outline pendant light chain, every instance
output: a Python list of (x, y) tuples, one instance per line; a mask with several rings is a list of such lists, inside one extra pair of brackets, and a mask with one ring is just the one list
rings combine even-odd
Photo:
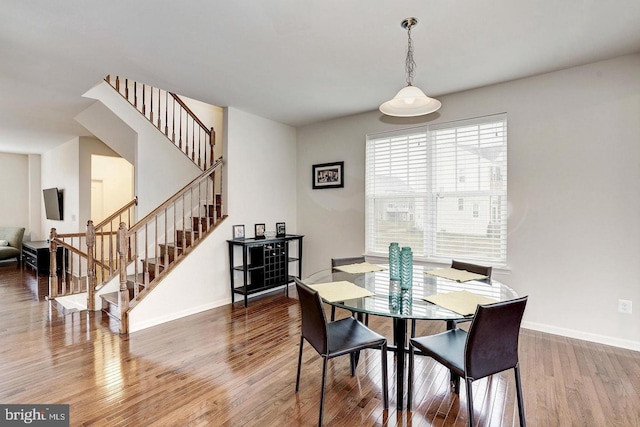
[(411, 25), (407, 25), (408, 41), (408, 47), (406, 59), (406, 81), (407, 85), (412, 86), (412, 82), (415, 74), (415, 70), (416, 64), (413, 58), (413, 45), (411, 35)]
[(413, 42), (411, 35), (411, 29), (418, 24), (418, 19), (414, 17), (405, 18), (401, 23), (401, 27), (407, 31), (408, 39), (407, 51), (405, 63), (406, 79), (406, 86), (399, 91), (392, 99), (381, 104), (379, 108), (380, 112), (386, 115), (396, 117), (413, 117), (420, 116), (432, 113), (438, 110), (441, 106), (441, 102), (436, 99), (428, 97), (421, 89), (412, 85), (415, 74), (416, 65), (413, 55), (414, 51)]

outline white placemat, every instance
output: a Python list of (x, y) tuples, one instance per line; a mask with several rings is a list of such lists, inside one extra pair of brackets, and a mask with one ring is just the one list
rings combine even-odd
[(465, 270), (460, 270), (452, 268), (441, 268), (443, 269), (438, 269), (426, 271), (425, 274), (429, 274), (435, 276), (441, 277), (459, 282), (464, 282), (474, 280), (486, 279), (488, 276), (475, 273), (469, 272)]
[(472, 315), (475, 313), (477, 305), (488, 304), (497, 302), (497, 300), (470, 292), (462, 290), (425, 297), (424, 299), (430, 302), (465, 316)]
[(333, 267), (336, 271), (337, 270), (353, 274), (365, 273), (370, 272), (381, 271), (385, 269), (377, 265), (371, 264), (367, 262), (362, 262), (364, 263), (359, 263), (339, 266)]
[(320, 296), (327, 302), (336, 302), (376, 295), (373, 292), (347, 281), (336, 281), (338, 282), (333, 282), (309, 285), (309, 287), (319, 292)]

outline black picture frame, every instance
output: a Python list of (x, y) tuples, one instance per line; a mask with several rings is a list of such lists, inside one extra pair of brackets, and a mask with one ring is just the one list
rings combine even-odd
[(264, 223), (256, 223), (254, 227), (254, 234), (256, 239), (263, 239), (265, 238), (265, 234), (266, 226)]
[(276, 223), (276, 236), (281, 237), (285, 236), (286, 234), (286, 226), (284, 222), (280, 222)]
[(232, 229), (233, 231), (233, 238), (236, 239), (244, 239), (245, 237), (245, 229), (244, 225), (233, 225)]
[(344, 188), (344, 161), (327, 163), (319, 164), (312, 165), (312, 175), (313, 189)]

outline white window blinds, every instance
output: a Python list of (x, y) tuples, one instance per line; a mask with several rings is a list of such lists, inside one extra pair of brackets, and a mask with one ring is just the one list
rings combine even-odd
[(507, 195), (507, 123), (505, 114), (396, 132), (368, 136), (366, 147), (366, 253), (387, 256), (389, 242), (396, 241), (402, 246), (411, 246), (416, 258), (446, 261), (454, 259), (483, 261), (492, 265), (506, 265)]

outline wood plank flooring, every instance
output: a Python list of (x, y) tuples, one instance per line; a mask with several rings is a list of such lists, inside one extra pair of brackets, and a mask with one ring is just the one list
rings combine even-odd
[[(305, 343), (300, 393), (294, 393), (299, 336), (299, 309), (293, 286), (287, 299), (282, 291), (252, 301), (247, 309), (239, 302), (122, 337), (114, 333), (108, 319), (99, 313), (61, 313), (46, 300), (47, 280), (13, 263), (0, 263), (0, 403), (69, 403), (72, 426), (307, 426), (317, 425), (322, 359)], [(640, 353), (532, 331), (522, 330), (520, 355), (528, 426), (640, 426)], [(393, 353), (388, 354), (390, 410), (382, 410), (380, 352), (371, 350), (363, 353), (355, 377), (350, 377), (347, 356), (329, 361), (325, 413), (325, 426), (466, 426), (465, 386), (458, 397), (449, 390), (447, 370), (424, 356), (416, 359), (414, 411), (398, 412), (395, 408), (395, 362)], [(513, 375), (509, 372), (473, 383), (476, 418), (480, 426), (518, 426)], [(391, 319), (371, 317), (371, 327), (391, 338)], [(419, 322), (419, 335), (445, 330), (442, 322)]]

